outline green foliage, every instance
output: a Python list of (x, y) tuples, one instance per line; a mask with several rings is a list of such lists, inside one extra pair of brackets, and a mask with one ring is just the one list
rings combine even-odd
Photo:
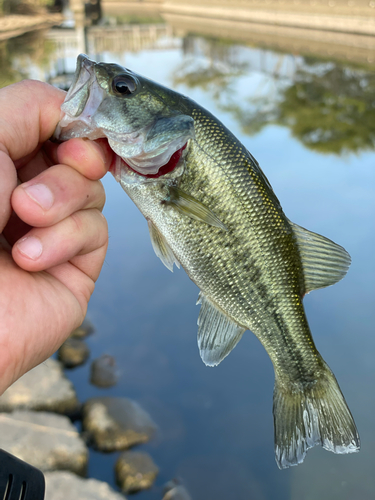
[(361, 70), (352, 70), (340, 65), (330, 65), (326, 71), (315, 71), (301, 70), (297, 73), (295, 82), (284, 91), (278, 106), (278, 112), (277, 123), (290, 127), (292, 134), (310, 148), (325, 153), (337, 153), (357, 152), (367, 149), (374, 149), (375, 145), (375, 74)]
[(0, 65), (1, 69), (0, 78), (0, 88), (4, 87), (8, 85), (29, 77), (28, 69), (32, 63), (40, 67), (46, 67), (49, 63), (51, 55), (55, 50), (55, 46), (53, 42), (44, 38), (44, 31), (38, 30), (6, 41), (0, 42)]
[[(221, 96), (228, 95), (232, 92), (233, 82), (238, 78), (246, 73), (248, 66), (246, 63), (235, 63), (231, 58), (232, 43), (225, 43), (221, 40), (207, 38), (204, 48), (206, 49), (205, 55), (207, 59), (203, 64), (197, 64), (197, 60), (194, 56), (189, 60), (184, 59), (182, 64), (173, 71), (173, 84), (176, 86), (183, 84), (190, 88), (201, 88), (212, 93), (215, 100), (221, 100)], [(194, 55), (196, 37), (189, 36), (184, 39), (184, 49), (185, 53)]]
[(289, 127), (294, 137), (310, 149), (324, 153), (343, 154), (375, 149), (375, 73), (362, 69), (352, 69), (340, 64), (317, 65), (299, 68), (292, 83), (279, 85), (278, 96), (252, 97), (247, 100), (246, 105), (226, 105), (224, 109), (231, 112), (241, 124), (244, 132), (249, 135), (260, 132), (265, 125), (275, 124)]
[(54, 0), (0, 0), (0, 14), (2, 13), (6, 15), (12, 14), (29, 15), (39, 14), (45, 12), (46, 9), (52, 7), (54, 3)]

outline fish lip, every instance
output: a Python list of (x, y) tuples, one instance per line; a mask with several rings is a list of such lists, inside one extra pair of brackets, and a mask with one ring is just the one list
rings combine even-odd
[[(87, 84), (92, 77), (94, 72), (93, 69), (96, 63), (88, 58), (85, 54), (80, 54), (77, 58), (76, 69), (72, 84), (71, 85), (65, 98), (64, 102), (69, 101), (72, 97), (75, 94), (85, 85)], [(81, 70), (85, 70), (88, 75), (86, 80), (84, 80), (82, 84), (77, 88), (79, 81), (85, 73)]]
[[(78, 137), (77, 132), (70, 130), (76, 128), (77, 123), (81, 122), (86, 126), (85, 133), (83, 131), (80, 137), (85, 137), (93, 139), (105, 137), (103, 134), (99, 135), (93, 133), (95, 125), (90, 123), (89, 118), (95, 113), (95, 107), (90, 117), (84, 115), (87, 105), (96, 98), (100, 103), (103, 92), (96, 81), (94, 68), (96, 63), (88, 58), (85, 54), (80, 54), (77, 58), (76, 70), (73, 81), (61, 106), (61, 116), (52, 138), (57, 141), (63, 141), (74, 137)], [(86, 99), (78, 104), (74, 102), (74, 98), (81, 92), (85, 93), (85, 88), (87, 94)]]

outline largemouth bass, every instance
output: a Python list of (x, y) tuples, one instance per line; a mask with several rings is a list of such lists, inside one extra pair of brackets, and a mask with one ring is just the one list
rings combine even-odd
[(312, 290), (332, 285), (344, 277), (350, 264), (350, 256), (343, 248), (326, 238), (296, 225), (286, 217), (270, 184), (255, 159), (224, 125), (197, 103), (175, 92), (115, 64), (95, 63), (82, 54), (78, 59), (75, 78), (62, 107), (63, 115), (54, 137), (62, 141), (75, 137), (94, 139), (106, 137), (117, 157), (111, 168), (112, 173), (146, 218), (154, 251), (168, 269), (181, 265), (200, 289), (198, 301), (201, 305), (198, 321), (198, 346), (205, 365), (214, 366), (220, 363), (237, 344), (246, 330), (251, 330), (262, 343), (273, 363), (275, 374), (273, 405), (276, 461), (282, 469), (302, 462), (308, 449), (318, 444), (335, 453), (349, 453), (359, 451), (359, 438), (354, 421), (334, 376), (316, 348), (306, 318), (302, 301), (304, 295)]

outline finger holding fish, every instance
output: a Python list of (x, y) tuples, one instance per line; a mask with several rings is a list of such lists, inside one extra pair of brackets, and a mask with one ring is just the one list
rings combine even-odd
[(99, 139), (96, 141), (89, 141), (77, 138), (63, 143), (58, 146), (56, 150), (56, 163), (69, 165), (88, 179), (97, 180), (101, 178), (107, 173), (112, 161), (113, 153), (108, 144), (107, 140)]
[[(20, 165), (18, 172), (20, 180), (27, 180), (14, 189), (11, 200), (14, 213), (4, 230), (4, 235), (11, 246), (14, 260), (23, 269), (33, 272), (47, 270), (52, 273), (51, 269), (69, 261), (75, 264), (77, 269), (85, 273), (90, 279), (89, 283), (96, 280), (101, 267), (98, 263), (103, 261), (107, 245), (108, 234), (106, 221), (101, 214), (105, 201), (105, 192), (99, 178), (103, 176), (109, 168), (112, 156), (104, 142), (97, 144), (81, 139), (76, 139), (60, 145), (52, 145), (48, 149), (48, 158), (57, 161), (59, 155), (71, 164), (59, 164), (48, 168), (46, 162), (37, 162), (40, 172), (34, 177), (36, 160), (40, 160), (41, 150)], [(83, 175), (91, 171), (91, 179)], [(74, 167), (80, 162), (80, 172)]]
[(86, 255), (98, 249), (105, 251), (107, 244), (107, 224), (105, 219), (98, 209), (88, 209), (78, 211), (61, 221), (49, 227), (32, 228), (27, 234), (14, 244), (12, 251), (12, 255), (16, 263), (25, 270), (35, 272), (52, 268), (67, 261), (71, 261), (76, 256)]
[(79, 173), (76, 169), (66, 165), (59, 164), (51, 167), (29, 181), (21, 184), (14, 191), (12, 197), (12, 205), (17, 214), (23, 221), (32, 226), (39, 227), (50, 226), (59, 222), (75, 212), (82, 209), (96, 208), (101, 211), (105, 202), (105, 193), (101, 181), (91, 180)]

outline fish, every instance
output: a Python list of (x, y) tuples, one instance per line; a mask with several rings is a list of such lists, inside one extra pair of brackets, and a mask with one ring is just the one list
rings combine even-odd
[(309, 448), (319, 444), (328, 451), (340, 454), (357, 452), (361, 445), (355, 423), (334, 375), (316, 348), (304, 311), (303, 297), (313, 290), (333, 285), (345, 276), (352, 259), (343, 247), (290, 221), (286, 216), (268, 180), (256, 160), (241, 142), (214, 116), (193, 100), (114, 63), (96, 62), (81, 54), (78, 58), (74, 80), (62, 106), (62, 117), (53, 136), (60, 142), (79, 137), (91, 139), (106, 138), (115, 155), (110, 171), (146, 218), (154, 251), (168, 269), (181, 266), (199, 288), (198, 345), (201, 358), (207, 366), (216, 366), (234, 349), (247, 329), (253, 332), (265, 348), (273, 364), (275, 375), (273, 402), (275, 456), (278, 467), (282, 469), (302, 463)]

